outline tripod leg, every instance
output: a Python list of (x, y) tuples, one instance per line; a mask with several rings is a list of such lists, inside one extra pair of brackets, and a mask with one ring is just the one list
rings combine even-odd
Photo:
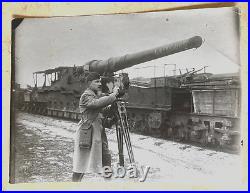
[(119, 160), (119, 164), (120, 166), (124, 166), (124, 162), (123, 147), (123, 134), (119, 125), (117, 123), (116, 126), (116, 130), (117, 138), (118, 146)]
[(124, 135), (124, 138), (128, 153), (130, 162), (132, 163), (133, 161), (132, 155), (133, 157), (133, 155), (131, 143), (128, 142), (130, 142), (127, 130), (129, 129), (126, 127), (126, 125), (125, 120), (123, 115), (121, 114), (120, 113), (121, 127), (122, 131)]
[(119, 158), (121, 159), (120, 164), (120, 165), (123, 164), (122, 166), (124, 166), (123, 147), (123, 136), (124, 138), (129, 157), (130, 163), (134, 163), (134, 157), (131, 142), (129, 132), (129, 127), (126, 110), (124, 103), (118, 102), (116, 103), (117, 107), (117, 120), (119, 120), (116, 126), (118, 144), (119, 154)]
[(135, 162), (134, 158), (134, 154), (133, 153), (131, 141), (130, 134), (130, 126), (129, 126), (127, 114), (125, 114), (125, 120), (126, 130), (125, 128), (126, 132), (125, 130), (128, 139), (128, 143), (130, 147), (131, 154), (131, 158), (133, 163)]
[(134, 157), (133, 153), (132, 146), (129, 133), (128, 125), (125, 123), (124, 132), (124, 139), (125, 137), (127, 142), (126, 142), (128, 153), (129, 151), (130, 162), (133, 163), (134, 163)]

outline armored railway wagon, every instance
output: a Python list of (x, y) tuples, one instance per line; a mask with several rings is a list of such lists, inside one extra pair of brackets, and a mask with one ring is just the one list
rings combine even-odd
[(162, 137), (173, 139), (180, 141), (191, 141), (205, 145), (226, 148), (233, 150), (238, 150), (240, 142), (240, 106), (241, 102), (240, 98), (240, 83), (239, 74), (224, 74), (216, 75), (199, 73), (201, 74), (194, 74), (191, 80), (184, 82), (180, 81), (180, 77), (166, 77), (152, 78), (150, 82), (142, 85), (141, 83), (130, 86), (128, 110), (133, 131), (146, 133), (149, 135), (158, 135)]
[[(169, 137), (173, 139), (180, 140), (193, 141), (207, 145), (211, 144), (238, 149), (240, 134), (239, 129), (240, 95), (239, 76), (218, 76), (210, 74), (198, 74), (194, 71), (179, 76), (155, 78), (151, 79), (151, 82), (143, 85), (136, 84), (132, 84), (128, 90), (128, 102), (127, 106), (130, 124), (133, 131), (147, 133), (151, 135), (159, 134), (163, 137)], [(202, 44), (202, 37), (196, 36), (191, 38), (151, 49), (119, 57), (115, 57), (104, 60), (95, 60), (88, 62), (83, 66), (65, 67), (59, 67), (33, 73), (35, 85), (30, 95), (30, 101), (25, 100), (22, 109), (29, 112), (75, 120), (79, 120), (81, 116), (79, 112), (78, 104), (80, 96), (87, 86), (85, 79), (89, 72), (98, 72), (102, 77), (113, 76), (115, 72), (142, 63), (194, 48), (199, 48)], [(120, 74), (118, 78), (123, 79), (126, 74)], [(37, 83), (43, 79), (43, 83), (40, 87)]]

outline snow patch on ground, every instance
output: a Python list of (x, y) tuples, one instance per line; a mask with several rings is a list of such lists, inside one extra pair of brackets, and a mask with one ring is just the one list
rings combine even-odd
[[(237, 184), (242, 181), (241, 160), (240, 156), (207, 149), (186, 144), (183, 144), (167, 140), (131, 133), (130, 135), (136, 162), (138, 168), (150, 166), (149, 174), (146, 181), (151, 182), (195, 183), (203, 184), (214, 183), (212, 184), (227, 183), (233, 183)], [(17, 125), (24, 127), (26, 131), (31, 131), (24, 133), (25, 137), (31, 138), (33, 132), (40, 137), (40, 144), (36, 148), (36, 157), (42, 157), (44, 161), (49, 162), (48, 167), (55, 165), (64, 166), (64, 163), (55, 155), (48, 154), (49, 152), (54, 153), (50, 146), (44, 146), (43, 141), (52, 143), (56, 140), (60, 140), (62, 142), (72, 144), (77, 127), (77, 123), (70, 121), (63, 120), (37, 115), (33, 115), (25, 113), (19, 113), (17, 116)], [(109, 142), (109, 147), (112, 153), (113, 165), (118, 161), (118, 154), (115, 130), (113, 129), (106, 129), (107, 135)], [(84, 178), (85, 181), (108, 181), (123, 182), (127, 180), (132, 181), (138, 181), (138, 179), (129, 179), (126, 177), (123, 179), (117, 178), (107, 179), (103, 179), (100, 175), (86, 174)], [(68, 157), (68, 165), (67, 176), (71, 173), (69, 165), (73, 163), (69, 162), (72, 158), (73, 152), (73, 144), (70, 148), (64, 145), (63, 147), (58, 147), (58, 151), (63, 155), (63, 148), (68, 148), (66, 157)], [(47, 180), (37, 174), (32, 176), (32, 182), (43, 181)], [(42, 152), (46, 153), (51, 157), (43, 157)], [(123, 150), (128, 161), (128, 158), (126, 149)]]

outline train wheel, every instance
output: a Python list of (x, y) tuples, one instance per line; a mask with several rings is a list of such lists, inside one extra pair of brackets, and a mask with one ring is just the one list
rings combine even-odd
[(28, 106), (27, 111), (29, 113), (31, 113), (31, 106)]
[(44, 108), (40, 107), (38, 112), (41, 116), (42, 115), (43, 109)]
[(35, 106), (34, 108), (34, 112), (35, 114), (39, 114), (39, 107)]
[(44, 111), (44, 115), (48, 115), (48, 112), (49, 110), (45, 108)]
[(25, 105), (26, 104), (22, 105), (21, 110), (21, 111), (25, 111)]
[(57, 111), (56, 110), (52, 110), (52, 115), (55, 117), (57, 117)]
[(34, 106), (32, 106), (31, 110), (32, 111), (30, 112), (35, 114), (36, 110), (36, 107)]

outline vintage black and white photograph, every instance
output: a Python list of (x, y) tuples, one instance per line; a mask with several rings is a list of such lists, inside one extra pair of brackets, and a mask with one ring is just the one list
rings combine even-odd
[(212, 8), (121, 14), (75, 16), (68, 17), (18, 18), (12, 21), (12, 61), (11, 125), (10, 182), (14, 184), (27, 183), (62, 182), (136, 182), (140, 183), (151, 182), (162, 182), (183, 185), (191, 184), (205, 186), (214, 186), (224, 184), (230, 186), (242, 184), (243, 169), (241, 152), (243, 144), (242, 136), (241, 115), (242, 102), (241, 97), (240, 24), (240, 10), (235, 7)]

